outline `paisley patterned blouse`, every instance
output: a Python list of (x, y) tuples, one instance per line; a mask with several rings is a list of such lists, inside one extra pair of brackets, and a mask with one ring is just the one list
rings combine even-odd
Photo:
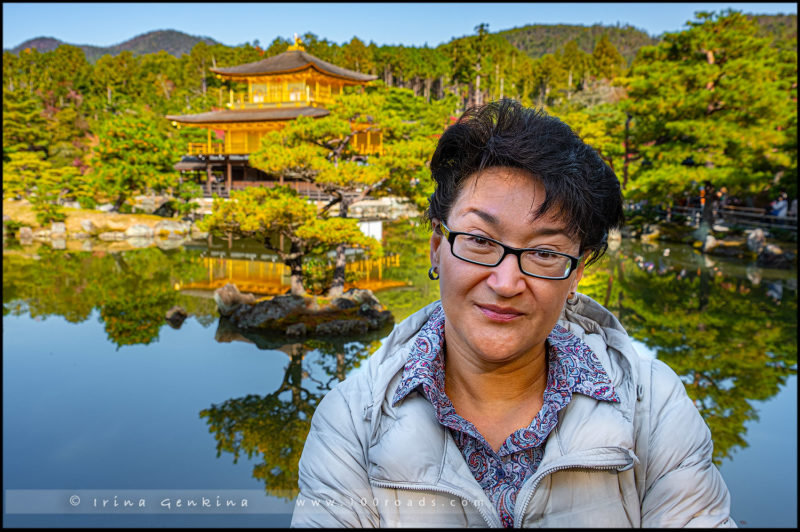
[(498, 452), (494, 451), (472, 423), (457, 414), (450, 400), (445, 393), (445, 380), (443, 350), (445, 317), (440, 304), (418, 334), (405, 366), (401, 381), (393, 399), (395, 405), (418, 386), (433, 405), (439, 422), (449, 429), (475, 478), (495, 506), (504, 527), (514, 527), (514, 508), (516, 497), (525, 480), (535, 473), (541, 461), (547, 436), (557, 424), (557, 413), (569, 403), (573, 393), (579, 393), (596, 399), (615, 402), (619, 400), (607, 374), (591, 349), (563, 327), (556, 325), (548, 337), (548, 376), (541, 409), (528, 427), (517, 430), (508, 437)]

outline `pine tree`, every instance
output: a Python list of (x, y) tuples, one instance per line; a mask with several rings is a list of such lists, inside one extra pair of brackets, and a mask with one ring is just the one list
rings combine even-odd
[(608, 79), (613, 79), (622, 73), (622, 70), (626, 64), (624, 57), (620, 54), (615, 46), (610, 41), (607, 34), (604, 33), (596, 45), (592, 54), (592, 72), (596, 77)]
[(113, 199), (115, 210), (119, 211), (130, 196), (150, 190), (160, 192), (177, 185), (180, 175), (173, 167), (174, 155), (179, 149), (173, 134), (167, 130), (163, 120), (144, 109), (131, 109), (112, 117), (103, 124), (99, 132), (100, 141), (94, 149), (91, 162), (93, 173), (105, 192)]
[(753, 195), (777, 186), (796, 191), (796, 86), (797, 70), (796, 53), (786, 53), (770, 46), (770, 39), (758, 37), (756, 23), (738, 12), (728, 11), (720, 15), (699, 12), (687, 30), (666, 35), (659, 45), (642, 49), (633, 66), (630, 77), (619, 80), (627, 87), (629, 99), (622, 101), (623, 109), (632, 116), (632, 140), (637, 152), (627, 193), (630, 197), (663, 200), (682, 195), (705, 182), (718, 189), (725, 185), (731, 195)]

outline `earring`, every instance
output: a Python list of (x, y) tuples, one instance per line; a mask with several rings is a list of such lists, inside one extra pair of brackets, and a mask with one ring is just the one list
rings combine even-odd
[(576, 292), (570, 292), (569, 296), (566, 302), (568, 305), (573, 306), (578, 303), (578, 298)]
[(428, 270), (428, 275), (429, 279), (434, 280), (438, 280), (439, 278), (438, 268), (433, 266)]

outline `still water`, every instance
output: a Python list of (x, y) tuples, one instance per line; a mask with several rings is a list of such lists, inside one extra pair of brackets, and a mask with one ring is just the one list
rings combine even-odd
[[(217, 316), (210, 289), (231, 280), (280, 291), (281, 271), (254, 245), (198, 242), (184, 249), (165, 251), (154, 248), (115, 253), (79, 252), (9, 246), (3, 256), (3, 526), (141, 526), (282, 527), (288, 525), (296, 492), (297, 464), (312, 413), (323, 395), (374, 351), (389, 328), (358, 339), (317, 339), (299, 343), (239, 332)], [(797, 526), (797, 271), (766, 270), (741, 262), (705, 257), (686, 246), (625, 241), (599, 264), (588, 268), (580, 289), (617, 314), (643, 354), (662, 359), (677, 371), (712, 431), (715, 443), (714, 455), (732, 495), (732, 515), (741, 527)], [(399, 222), (385, 228), (385, 247), (390, 257), (376, 264), (351, 256), (349, 282), (372, 288), (399, 320), (438, 297), (438, 284), (427, 280), (426, 231)], [(163, 321), (167, 309), (180, 304), (190, 315), (178, 329)]]

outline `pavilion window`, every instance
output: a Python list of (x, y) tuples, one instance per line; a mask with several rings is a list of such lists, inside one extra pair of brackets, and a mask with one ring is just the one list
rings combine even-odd
[(268, 93), (268, 98), (267, 96), (269, 102), (276, 102), (280, 101), (281, 97), (281, 93), (282, 85), (281, 83), (267, 83)]
[(301, 82), (288, 83), (289, 101), (297, 101), (302, 100), (305, 95), (305, 83)]
[(267, 84), (263, 83), (252, 83), (252, 103), (262, 103), (267, 100), (268, 88)]

